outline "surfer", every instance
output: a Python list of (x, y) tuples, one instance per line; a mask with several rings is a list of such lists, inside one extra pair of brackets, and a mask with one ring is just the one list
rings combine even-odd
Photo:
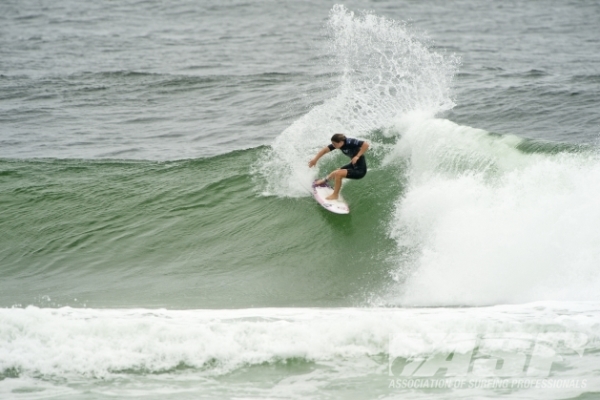
[(340, 149), (344, 154), (351, 158), (351, 162), (330, 173), (325, 179), (320, 179), (314, 183), (319, 186), (329, 179), (335, 179), (335, 184), (333, 193), (325, 199), (330, 200), (334, 200), (338, 199), (342, 181), (343, 178), (354, 179), (361, 179), (367, 174), (367, 166), (364, 154), (370, 146), (366, 141), (351, 138), (347, 138), (344, 134), (336, 133), (331, 138), (331, 144), (321, 149), (313, 159), (309, 161), (308, 165), (312, 168), (322, 156), (336, 149)]

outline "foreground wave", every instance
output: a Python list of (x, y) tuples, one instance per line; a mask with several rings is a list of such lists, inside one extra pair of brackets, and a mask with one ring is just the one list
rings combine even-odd
[[(56, 390), (75, 397), (100, 379), (110, 385), (93, 390), (100, 396), (140, 394), (139, 383), (149, 392), (161, 384), (163, 395), (183, 395), (209, 399), (218, 386), (220, 396), (242, 395), (297, 398), (309, 395), (323, 398), (340, 395), (339, 385), (368, 397), (393, 393), (389, 381), (428, 376), (425, 363), (420, 373), (412, 373), (413, 362), (451, 354), (468, 355), (472, 366), (460, 373), (457, 360), (448, 376), (490, 378), (585, 379), (587, 389), (571, 387), (552, 395), (582, 395), (599, 387), (600, 382), (590, 366), (597, 364), (599, 303), (534, 303), (521, 305), (478, 308), (426, 308), (422, 309), (360, 308), (294, 308), (219, 310), (162, 310), (134, 309), (114, 310), (55, 308), (0, 309), (0, 375), (11, 379), (0, 385), (5, 394), (29, 392), (51, 396)], [(514, 371), (510, 363), (517, 362), (528, 354), (531, 359), (526, 370)], [(489, 356), (507, 359), (503, 368), (488, 367)], [(243, 384), (257, 378), (264, 384), (250, 389)], [(477, 395), (478, 390), (463, 389), (462, 394)], [(524, 388), (514, 387), (509, 392), (519, 394)], [(414, 397), (426, 396), (427, 392), (415, 392)], [(267, 385), (263, 374), (273, 377)]]
[[(0, 299), (3, 305), (86, 306), (212, 308), (267, 306), (442, 305), (480, 305), (541, 300), (598, 300), (600, 249), (597, 228), (600, 221), (600, 208), (597, 203), (600, 162), (594, 149), (528, 141), (509, 135), (497, 135), (439, 119), (413, 115), (397, 120), (391, 129), (370, 132), (372, 150), (368, 177), (359, 182), (348, 182), (343, 190), (354, 211), (344, 219), (321, 210), (306, 190), (295, 197), (265, 195), (266, 182), (251, 166), (271, 148), (255, 148), (206, 159), (165, 162), (104, 160), (0, 160), (0, 186), (4, 212), (0, 227), (3, 236), (1, 256), (3, 277)], [(322, 168), (334, 167), (339, 160), (331, 157)], [(18, 284), (26, 278), (25, 288)]]

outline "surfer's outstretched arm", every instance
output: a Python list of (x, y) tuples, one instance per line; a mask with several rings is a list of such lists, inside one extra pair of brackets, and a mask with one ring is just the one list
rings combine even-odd
[(318, 161), (322, 156), (330, 152), (331, 150), (326, 146), (318, 152), (316, 156), (311, 160), (309, 161), (308, 166), (312, 168)]

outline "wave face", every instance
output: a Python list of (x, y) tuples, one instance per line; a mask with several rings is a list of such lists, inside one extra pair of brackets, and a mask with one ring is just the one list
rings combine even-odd
[(3, 278), (0, 282), (0, 302), (5, 306), (34, 304), (40, 306), (136, 307), (215, 308), (258, 306), (334, 306), (364, 303), (364, 298), (388, 278), (385, 257), (396, 246), (380, 223), (390, 211), (399, 188), (393, 186), (387, 196), (374, 200), (373, 189), (391, 178), (388, 173), (375, 174), (365, 186), (346, 189), (356, 209), (351, 218), (341, 220), (322, 212), (312, 198), (288, 199), (260, 196), (248, 167), (267, 149), (257, 148), (206, 159), (163, 162), (104, 160), (0, 160), (0, 199), (2, 203), (0, 263)]

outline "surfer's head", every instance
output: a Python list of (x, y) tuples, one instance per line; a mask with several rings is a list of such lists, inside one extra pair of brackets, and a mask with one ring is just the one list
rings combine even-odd
[(342, 147), (345, 142), (346, 138), (346, 137), (344, 134), (340, 133), (336, 133), (331, 137), (331, 141), (335, 148), (339, 148)]

